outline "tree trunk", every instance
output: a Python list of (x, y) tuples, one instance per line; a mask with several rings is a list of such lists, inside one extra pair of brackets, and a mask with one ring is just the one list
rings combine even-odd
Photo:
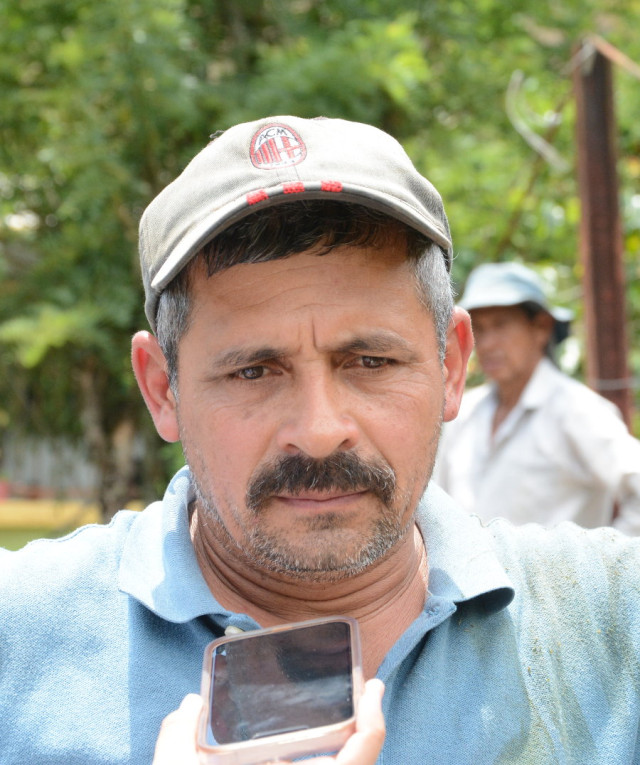
[(101, 510), (102, 519), (106, 522), (130, 500), (135, 469), (134, 451), (135, 437), (135, 425), (129, 417), (123, 416), (109, 434), (104, 425), (104, 413), (101, 393), (93, 370), (89, 367), (80, 371), (79, 378), (82, 395), (81, 420), (89, 459), (98, 469), (99, 477), (96, 493), (96, 500)]

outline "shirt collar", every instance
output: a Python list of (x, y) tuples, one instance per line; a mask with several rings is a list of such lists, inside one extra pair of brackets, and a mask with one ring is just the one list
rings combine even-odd
[(193, 497), (189, 470), (185, 467), (177, 473), (169, 485), (162, 501), (153, 503), (136, 517), (128, 533), (121, 560), (119, 572), (119, 589), (136, 599), (160, 617), (170, 622), (183, 623), (207, 614), (229, 614), (213, 596), (200, 570), (190, 536), (188, 510)]
[(439, 487), (431, 481), (418, 507), (417, 522), (427, 549), (430, 593), (456, 603), (478, 599), (487, 612), (495, 612), (509, 605), (515, 594), (512, 584), (494, 550), (493, 537), (489, 529), (483, 526), (480, 519), (465, 512)]
[[(189, 469), (183, 468), (170, 483), (162, 501), (153, 503), (135, 518), (126, 539), (119, 570), (119, 589), (130, 595), (166, 621), (183, 623), (207, 614), (229, 617), (230, 613), (219, 604), (209, 589), (199, 567), (189, 533), (188, 508), (193, 497)], [(507, 606), (514, 596), (513, 588), (491, 545), (491, 535), (478, 519), (465, 513), (437, 486), (430, 484), (421, 501), (417, 513), (417, 521), (428, 551), (430, 593), (456, 603), (479, 598), (488, 611), (496, 611)]]

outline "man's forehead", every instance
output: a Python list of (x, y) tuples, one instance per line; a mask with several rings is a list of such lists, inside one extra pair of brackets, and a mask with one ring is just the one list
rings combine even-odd
[(407, 257), (406, 238), (402, 232), (391, 230), (384, 239), (372, 246), (359, 246), (342, 245), (329, 249), (320, 243), (304, 251), (254, 262), (250, 260), (220, 268), (206, 262), (202, 254), (196, 258), (191, 267), (191, 286), (197, 285), (206, 290), (208, 282), (221, 291), (232, 289), (242, 289), (254, 282), (259, 286), (267, 286), (266, 280), (275, 280), (273, 287), (277, 288), (279, 279), (296, 278), (299, 274), (309, 273), (312, 278), (315, 273), (333, 273), (336, 282), (340, 284), (355, 278), (359, 287), (364, 288), (378, 280), (404, 278), (413, 279), (411, 260)]
[(209, 276), (204, 265), (200, 264), (195, 271), (191, 287), (192, 327), (211, 352), (229, 355), (227, 361), (235, 354), (254, 355), (254, 349), (273, 348), (273, 356), (288, 354), (295, 345), (313, 335), (313, 345), (333, 351), (348, 350), (383, 354), (398, 349), (419, 331), (422, 335), (429, 334), (433, 319), (420, 297), (413, 272), (404, 255), (391, 247), (387, 253), (376, 252), (374, 256), (360, 249), (348, 254), (336, 250), (321, 257), (308, 251), (285, 259), (253, 264), (240, 264)]

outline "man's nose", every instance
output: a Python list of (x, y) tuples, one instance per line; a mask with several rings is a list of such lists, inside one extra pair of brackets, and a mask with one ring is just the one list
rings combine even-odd
[(303, 380), (299, 380), (295, 386), (281, 425), (278, 432), (278, 445), (281, 450), (290, 454), (303, 453), (315, 459), (322, 459), (337, 451), (342, 451), (354, 448), (359, 440), (359, 429), (353, 414), (348, 411), (347, 401), (349, 397), (330, 372), (328, 371), (309, 375)]

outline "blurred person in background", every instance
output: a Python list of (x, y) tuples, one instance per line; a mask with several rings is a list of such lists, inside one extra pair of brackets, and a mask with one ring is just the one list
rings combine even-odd
[(465, 393), (459, 417), (444, 427), (434, 478), (463, 507), (487, 521), (500, 515), (518, 524), (533, 521), (549, 526), (568, 520), (588, 528), (612, 524), (628, 534), (640, 534), (640, 443), (629, 433), (616, 406), (559, 370), (554, 360), (554, 350), (569, 334), (571, 311), (550, 305), (541, 281), (534, 271), (520, 264), (507, 262), (480, 265), (470, 273), (460, 305), (471, 314), (478, 363), (488, 382)]

